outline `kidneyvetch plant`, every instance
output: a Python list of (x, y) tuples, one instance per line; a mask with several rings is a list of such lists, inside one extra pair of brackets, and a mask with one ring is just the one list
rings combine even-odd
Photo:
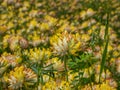
[(119, 0), (0, 0), (0, 90), (108, 90), (119, 90), (120, 88), (120, 39), (119, 41), (120, 35), (120, 4)]
[[(61, 59), (63, 63), (64, 61), (64, 66), (66, 79), (68, 82), (68, 70), (67, 65), (68, 61), (69, 57), (68, 59), (69, 55), (73, 55), (71, 54), (75, 55), (75, 54), (78, 50), (79, 52), (80, 42), (75, 41), (75, 38), (71, 35), (66, 32), (62, 34), (65, 36), (63, 37), (59, 36), (61, 37), (55, 36), (57, 40), (58, 41), (54, 43), (53, 41), (53, 47), (55, 51), (52, 51), (59, 56)], [(53, 38), (54, 40), (54, 37)]]
[(32, 70), (33, 69), (37, 75), (37, 81), (36, 85), (39, 86), (40, 83), (41, 85), (41, 89), (43, 84), (44, 85), (43, 75), (47, 75), (51, 77), (53, 77), (53, 70), (54, 72), (53, 68), (52, 70), (53, 66), (52, 67), (53, 63), (47, 64), (46, 61), (48, 58), (49, 60), (51, 56), (51, 52), (48, 50), (42, 49), (42, 50), (39, 48), (33, 48), (35, 49), (31, 49), (28, 51), (24, 51), (25, 53), (23, 55), (24, 59), (26, 57), (28, 57), (28, 60), (25, 62), (29, 63), (29, 68), (30, 66)]
[[(73, 86), (75, 90), (77, 90), (81, 89), (84, 84), (86, 84), (90, 83), (90, 85), (94, 80), (94, 74), (95, 72), (90, 70), (94, 69), (93, 68), (92, 66), (96, 61), (95, 57), (94, 59), (92, 55), (92, 54), (87, 53), (83, 53), (79, 56), (77, 57), (73, 57), (72, 55), (72, 58), (68, 64), (70, 69), (72, 70), (71, 73), (76, 73), (76, 71), (78, 75), (76, 76), (75, 77), (72, 83), (74, 86)], [(91, 84), (91, 89), (92, 89), (92, 85)]]

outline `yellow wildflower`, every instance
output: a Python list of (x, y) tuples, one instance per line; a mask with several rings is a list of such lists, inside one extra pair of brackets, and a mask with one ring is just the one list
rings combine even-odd
[(0, 24), (0, 35), (6, 32), (7, 31), (7, 27), (5, 26), (1, 26)]
[(70, 88), (70, 84), (68, 82), (64, 81), (62, 81), (60, 85), (59, 87), (58, 85), (58, 89), (65, 90), (73, 90)]
[(24, 78), (24, 74), (23, 71), (24, 67), (22, 66), (20, 67), (16, 67), (13, 72), (12, 70), (10, 73), (10, 75), (8, 80), (9, 84), (9, 88), (14, 89), (18, 89), (22, 87), (23, 87)]
[(55, 25), (57, 23), (57, 19), (47, 15), (45, 16), (45, 20), (49, 21), (48, 22), (48, 24), (50, 27)]
[(76, 55), (74, 54), (81, 49), (80, 48), (81, 43), (80, 42), (76, 42), (74, 38), (73, 39), (72, 35), (69, 34), (65, 32), (66, 33), (61, 34), (64, 36), (62, 37), (58, 37), (57, 41), (53, 43), (54, 52), (53, 50), (53, 52), (58, 55), (62, 56), (70, 54)]
[(9, 85), (9, 88), (12, 89), (18, 89), (23, 87), (24, 85), (27, 89), (28, 86), (35, 85), (33, 84), (37, 82), (37, 76), (31, 69), (27, 68), (23, 67), (25, 66), (19, 66), (21, 67), (17, 67), (12, 71), (10, 71), (9, 77), (7, 81), (8, 81)]
[(92, 8), (88, 8), (86, 13), (88, 17), (90, 17), (94, 15), (95, 13), (95, 12)]
[(80, 13), (80, 17), (83, 19), (85, 19), (86, 15), (86, 11), (81, 11)]
[(43, 49), (42, 50), (38, 48), (33, 48), (35, 49), (30, 49), (30, 53), (29, 51), (30, 54), (28, 54), (30, 60), (34, 63), (41, 63), (41, 60), (45, 60), (49, 59), (49, 58), (51, 54), (51, 52), (49, 50)]
[(40, 30), (45, 32), (45, 31), (50, 29), (50, 28), (48, 24), (49, 23), (42, 23), (40, 26)]

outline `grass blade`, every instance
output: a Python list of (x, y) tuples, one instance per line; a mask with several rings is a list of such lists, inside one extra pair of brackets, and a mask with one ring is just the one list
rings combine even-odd
[(108, 48), (109, 38), (108, 32), (109, 24), (109, 13), (107, 13), (106, 27), (105, 32), (104, 38), (106, 42), (102, 56), (101, 66), (100, 70), (99, 81), (100, 84), (101, 73), (102, 74), (105, 64), (107, 55)]

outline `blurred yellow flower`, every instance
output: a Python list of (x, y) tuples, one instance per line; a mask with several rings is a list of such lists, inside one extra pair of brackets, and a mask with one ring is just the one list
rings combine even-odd
[(55, 25), (56, 23), (57, 25), (57, 19), (52, 17), (48, 15), (47, 16), (46, 14), (45, 19), (48, 23), (49, 26), (51, 27)]
[(86, 15), (86, 11), (81, 11), (80, 13), (80, 17), (83, 19), (85, 19)]
[(7, 31), (7, 27), (5, 26), (1, 26), (0, 24), (0, 35), (6, 32)]
[(32, 29), (37, 26), (38, 26), (38, 24), (36, 20), (34, 19), (30, 21), (30, 24), (29, 22), (27, 26), (31, 29)]
[(88, 17), (90, 17), (94, 15), (95, 13), (95, 12), (92, 8), (88, 8), (86, 13)]
[(70, 87), (70, 86), (69, 82), (63, 81), (62, 81), (60, 85), (59, 87), (58, 85), (58, 89), (67, 90), (72, 90)]
[(7, 28), (10, 29), (14, 27), (14, 26), (13, 22), (9, 22), (7, 25)]
[(97, 89), (94, 90), (116, 90), (116, 89), (111, 87), (107, 84), (106, 83), (102, 83), (100, 86), (100, 88), (98, 84), (95, 88)]
[(49, 23), (43, 23), (41, 24), (40, 25), (40, 30), (44, 32), (47, 30), (51, 29), (50, 28), (48, 24)]

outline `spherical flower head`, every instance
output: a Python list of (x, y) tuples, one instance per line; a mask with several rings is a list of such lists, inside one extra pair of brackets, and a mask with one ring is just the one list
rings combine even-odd
[(17, 67), (13, 70), (15, 71), (11, 71), (9, 77), (8, 81), (9, 83), (9, 88), (14, 89), (18, 89), (22, 87), (23, 87), (24, 79), (25, 74), (23, 73), (24, 67), (22, 65), (21, 67)]
[(79, 51), (80, 47), (80, 42), (77, 42), (74, 37), (70, 34), (69, 34), (66, 32), (60, 35), (62, 36), (58, 37), (57, 36), (57, 41), (55, 42), (53, 42), (53, 46), (54, 50), (53, 53), (57, 54), (59, 56), (64, 56), (70, 54), (75, 55), (76, 52)]
[(21, 67), (17, 67), (12, 71), (10, 71), (10, 73), (8, 77), (9, 77), (8, 80), (5, 81), (8, 81), (9, 85), (9, 88), (12, 89), (18, 89), (23, 87), (24, 85), (26, 88), (33, 85), (37, 82), (37, 75), (29, 68), (23, 67), (25, 66), (19, 66)]
[(8, 40), (10, 50), (13, 51), (14, 51), (19, 48), (19, 36), (11, 36)]
[(46, 60), (49, 59), (50, 55), (51, 57), (51, 52), (49, 50), (43, 49), (42, 50), (39, 48), (33, 48), (35, 49), (30, 49), (30, 54), (28, 54), (29, 58), (31, 61), (31, 62), (35, 63), (39, 63), (40, 64), (42, 60)]
[(21, 57), (16, 55), (13, 55), (9, 53), (4, 52), (1, 56), (2, 59), (7, 61), (9, 65), (11, 65), (13, 67), (17, 66), (19, 62), (20, 63), (22, 61)]

